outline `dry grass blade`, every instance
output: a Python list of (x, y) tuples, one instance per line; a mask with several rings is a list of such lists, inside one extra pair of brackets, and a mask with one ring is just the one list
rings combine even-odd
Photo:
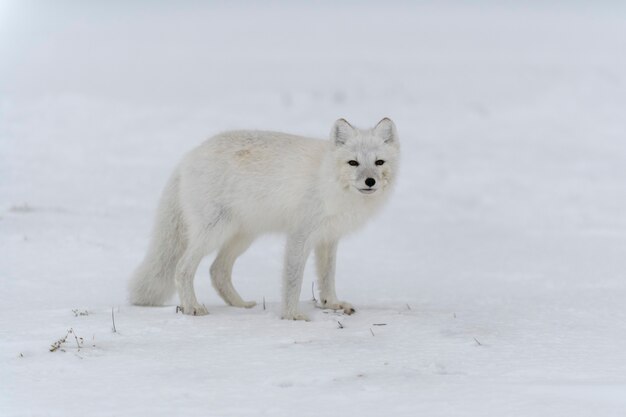
[(111, 310), (112, 322), (112, 327), (113, 333), (117, 333), (116, 328), (114, 314), (114, 309), (112, 306)]
[(83, 316), (88, 316), (89, 314), (87, 310), (81, 310), (83, 311), (76, 309), (72, 309), (72, 313), (76, 316), (74, 317)]
[(49, 348), (50, 352), (54, 352), (58, 350), (65, 351), (62, 347), (67, 341), (68, 338), (71, 334), (74, 338), (79, 352), (82, 347), (84, 342), (83, 338), (76, 335), (76, 334), (71, 327), (67, 332), (65, 336), (54, 342)]

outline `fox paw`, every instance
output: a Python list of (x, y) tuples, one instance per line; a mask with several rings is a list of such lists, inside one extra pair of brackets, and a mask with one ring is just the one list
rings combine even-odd
[(236, 303), (231, 304), (232, 306), (242, 308), (247, 308), (247, 309), (255, 307), (257, 303), (254, 301), (243, 301), (243, 302), (235, 304)]
[(310, 321), (310, 320), (307, 315), (297, 312), (295, 313), (285, 313), (282, 315), (282, 319), (287, 320), (295, 320)]
[(199, 316), (208, 315), (208, 311), (206, 307), (202, 305), (197, 304), (195, 305), (186, 307), (186, 306), (181, 307), (177, 307), (177, 312), (179, 311), (187, 315)]
[(349, 303), (344, 301), (332, 300), (322, 300), (320, 307), (323, 309), (342, 310), (344, 314), (350, 315), (356, 312), (355, 308)]

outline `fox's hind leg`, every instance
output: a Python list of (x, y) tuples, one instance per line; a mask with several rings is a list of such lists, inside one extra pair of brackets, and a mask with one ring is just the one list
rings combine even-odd
[(198, 242), (194, 242), (188, 246), (176, 267), (175, 281), (178, 294), (180, 299), (181, 309), (184, 314), (195, 315), (204, 315), (208, 314), (207, 308), (200, 304), (196, 297), (193, 283), (196, 272), (200, 262), (206, 253), (202, 245), (199, 245)]
[(197, 315), (204, 315), (208, 314), (207, 309), (197, 301), (193, 283), (196, 271), (203, 257), (217, 248), (221, 246), (222, 242), (230, 240), (232, 234), (232, 225), (222, 210), (215, 215), (215, 221), (190, 225), (189, 230), (193, 232), (189, 237), (189, 243), (186, 249), (176, 267), (175, 280), (178, 293), (182, 309), (184, 314)]
[(211, 277), (213, 286), (224, 301), (231, 306), (249, 308), (256, 306), (256, 302), (252, 301), (244, 301), (232, 285), (232, 270), (235, 260), (244, 252), (248, 249), (253, 240), (252, 236), (246, 236), (239, 234), (234, 236), (223, 245), (218, 254), (210, 269)]

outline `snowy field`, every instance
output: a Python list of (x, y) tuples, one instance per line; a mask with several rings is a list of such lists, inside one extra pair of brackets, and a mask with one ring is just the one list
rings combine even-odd
[[(618, 2), (505, 3), (403, 3), (388, 5), (270, 3), (267, 7), (198, 3), (100, 2), (30, 2), (0, 1), (0, 416), (395, 416), (626, 416), (626, 6)], [(352, 317), (314, 308), (312, 300), (313, 264), (306, 271), (301, 303), (311, 323), (279, 320), (283, 237), (269, 236), (257, 241), (235, 266), (235, 284), (245, 298), (259, 302), (248, 311), (225, 306), (210, 286), (207, 258), (196, 275), (196, 292), (211, 314), (200, 318), (175, 314), (176, 299), (161, 308), (132, 307), (126, 300), (126, 281), (145, 253), (160, 190), (182, 154), (212, 134), (232, 128), (272, 129), (325, 138), (335, 118), (344, 117), (359, 126), (371, 126), (386, 115), (396, 120), (402, 145), (401, 175), (390, 204), (366, 228), (343, 241), (339, 247), (338, 294), (359, 309)], [(79, 350), (72, 333), (54, 353), (48, 349), (71, 329), (83, 341)]]

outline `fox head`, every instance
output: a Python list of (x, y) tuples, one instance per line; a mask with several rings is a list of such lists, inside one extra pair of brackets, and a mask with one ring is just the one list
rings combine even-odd
[(383, 118), (376, 126), (370, 129), (359, 129), (354, 127), (344, 119), (337, 120), (333, 126), (330, 137), (338, 175), (341, 186), (348, 191), (365, 196), (380, 194), (392, 184), (395, 178), (398, 163), (399, 153), (398, 137), (395, 125), (389, 118)]

